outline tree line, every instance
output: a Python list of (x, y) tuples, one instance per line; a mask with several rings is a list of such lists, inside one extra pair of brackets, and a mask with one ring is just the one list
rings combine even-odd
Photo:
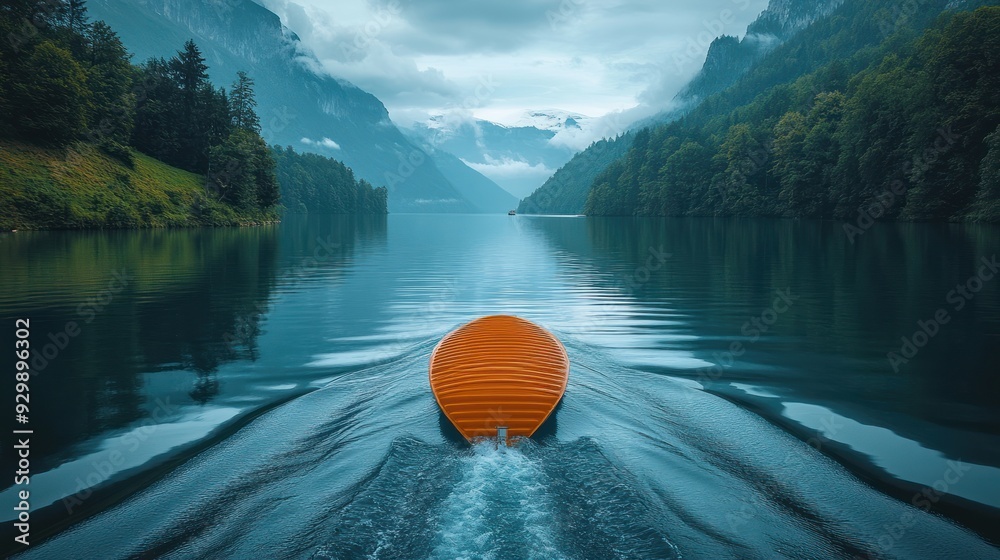
[(273, 156), (277, 163), (277, 173), (279, 181), (283, 186), (282, 197), (284, 205), (289, 213), (321, 213), (338, 214), (343, 213), (386, 214), (388, 190), (384, 187), (373, 188), (367, 181), (356, 179), (352, 170), (341, 162), (316, 154), (308, 153), (298, 154), (290, 147), (273, 146)]
[[(862, 49), (852, 57), (829, 63), (797, 79), (768, 87), (747, 103), (720, 108), (726, 96), (711, 98), (690, 116), (667, 125), (638, 132), (628, 154), (611, 165), (593, 181), (585, 212), (598, 215), (698, 216), (739, 215), (840, 219), (864, 225), (878, 219), (1000, 221), (1000, 7), (984, 7), (973, 12), (945, 13), (920, 36), (905, 28), (891, 34), (876, 49)], [(769, 75), (768, 63), (778, 67), (788, 62), (766, 56), (755, 74)], [(866, 12), (857, 10), (857, 31)]]
[[(274, 210), (281, 200), (275, 153), (261, 137), (252, 77), (239, 71), (229, 91), (212, 86), (203, 54), (193, 41), (187, 41), (176, 55), (168, 59), (154, 58), (135, 66), (131, 62), (131, 56), (115, 32), (104, 21), (88, 22), (85, 0), (9, 0), (0, 5), (0, 134), (9, 138), (57, 148), (83, 141), (98, 145), (102, 151), (132, 166), (132, 148), (178, 168), (206, 176), (206, 187), (220, 200), (240, 210)], [(366, 182), (363, 187), (373, 192), (358, 193), (358, 185), (323, 184), (321, 178), (286, 175), (285, 188), (294, 194), (291, 201), (297, 208), (305, 182), (317, 189), (350, 190), (350, 200), (361, 201), (361, 207), (344, 204), (317, 206), (309, 211), (322, 211), (335, 207), (337, 212), (377, 211), (379, 196)]]

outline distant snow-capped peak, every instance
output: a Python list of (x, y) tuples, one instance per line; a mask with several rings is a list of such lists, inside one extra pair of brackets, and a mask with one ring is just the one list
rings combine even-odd
[(533, 127), (542, 130), (547, 130), (558, 132), (570, 128), (581, 128), (581, 124), (591, 119), (584, 115), (567, 111), (555, 109), (528, 111), (519, 119), (515, 122), (514, 126), (519, 127)]

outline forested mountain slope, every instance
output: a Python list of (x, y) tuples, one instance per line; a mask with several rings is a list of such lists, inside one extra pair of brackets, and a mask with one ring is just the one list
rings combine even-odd
[[(740, 215), (856, 219), (861, 226), (881, 217), (914, 220), (997, 220), (995, 167), (1000, 155), (1000, 8), (990, 7), (971, 12), (942, 12), (947, 3), (927, 1), (922, 9), (886, 27), (891, 2), (850, 2), (772, 53), (734, 87), (707, 100), (681, 121), (638, 133), (629, 155), (611, 165), (595, 181), (585, 210), (598, 215)], [(823, 53), (851, 51), (853, 55), (841, 56), (796, 79), (781, 81), (825, 57)], [(875, 45), (867, 44), (888, 30), (893, 32)]]

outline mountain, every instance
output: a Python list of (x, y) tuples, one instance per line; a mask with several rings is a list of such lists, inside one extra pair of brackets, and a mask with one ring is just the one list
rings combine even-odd
[[(771, 0), (767, 8), (749, 26), (743, 39), (731, 36), (721, 36), (712, 41), (701, 71), (675, 96), (671, 109), (633, 123), (630, 129), (634, 131), (675, 121), (694, 108), (702, 100), (731, 86), (744, 75), (767, 53), (790, 39), (813, 22), (833, 12), (845, 0)], [(519, 212), (551, 214), (581, 214), (593, 180), (615, 159), (625, 154), (630, 148), (634, 134), (627, 134), (621, 137), (596, 143), (579, 154), (561, 168), (519, 206)], [(597, 148), (601, 153), (587, 153)]]
[(731, 36), (722, 36), (714, 40), (709, 49), (702, 69), (677, 95), (677, 101), (694, 101), (724, 90), (735, 82), (766, 54), (795, 35), (816, 20), (829, 14), (842, 4), (844, 0), (770, 0), (768, 7), (748, 26), (745, 36), (741, 39)]
[(832, 15), (819, 19), (789, 41), (767, 54), (731, 88), (710, 97), (679, 121), (637, 133), (629, 154), (613, 163), (595, 179), (584, 211), (597, 215), (706, 216), (752, 216), (833, 219), (845, 222), (844, 231), (852, 242), (878, 219), (917, 221), (1000, 221), (1000, 196), (995, 179), (1000, 175), (1000, 40), (1000, 8), (996, 4), (973, 11), (961, 11), (978, 3), (925, 0), (919, 7), (901, 16), (893, 0), (847, 0)]
[(575, 151), (566, 141), (572, 141), (575, 134), (582, 133), (588, 118), (582, 115), (556, 110), (527, 112), (513, 127), (477, 119), (454, 122), (444, 117), (435, 117), (426, 122), (414, 124), (409, 132), (437, 150), (450, 153), (506, 190), (519, 198), (531, 192), (546, 178), (571, 158)]
[(460, 194), (430, 158), (408, 140), (390, 120), (386, 108), (376, 97), (345, 81), (323, 74), (316, 59), (302, 47), (296, 34), (283, 27), (277, 15), (250, 0), (229, 0), (210, 2), (199, 0), (92, 0), (87, 4), (92, 19), (105, 21), (115, 29), (139, 62), (152, 57), (170, 57), (177, 52), (186, 40), (193, 38), (204, 54), (213, 83), (228, 88), (239, 69), (254, 77), (263, 137), (270, 143), (290, 146), (340, 160), (352, 168), (357, 176), (373, 184), (388, 187), (390, 211), (475, 211), (475, 205)]
[(489, 213), (504, 213), (517, 207), (518, 199), (495, 182), (470, 167), (461, 159), (453, 154), (436, 148), (411, 132), (408, 136), (414, 144), (420, 147), (431, 159), (444, 176), (453, 184), (460, 194), (473, 204), (476, 212)]
[(577, 215), (582, 213), (592, 184), (598, 175), (612, 163), (626, 154), (631, 146), (632, 134), (628, 133), (619, 137), (597, 141), (586, 149), (578, 153), (539, 188), (519, 203), (517, 212), (527, 214)]
[(576, 131), (580, 130), (592, 119), (587, 116), (558, 109), (534, 110), (526, 113), (516, 122), (516, 127), (529, 127), (558, 133)]

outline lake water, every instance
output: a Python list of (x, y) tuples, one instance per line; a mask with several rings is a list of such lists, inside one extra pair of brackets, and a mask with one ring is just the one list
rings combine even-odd
[[(13, 347), (15, 318), (30, 318), (36, 373), (31, 382), (32, 546), (23, 558), (103, 557), (232, 558), (271, 557), (328, 558), (1000, 558), (1000, 454), (1000, 281), (986, 264), (1000, 252), (1000, 229), (989, 226), (879, 224), (851, 240), (841, 224), (805, 221), (432, 215), (391, 215), (385, 218), (291, 217), (276, 227), (126, 232), (24, 232), (0, 236), (0, 314), (4, 347)], [(480, 315), (515, 314), (546, 326), (564, 342), (573, 365), (564, 401), (535, 438), (510, 449), (467, 445), (441, 416), (426, 381), (429, 352), (446, 332)], [(2, 494), (4, 531), (11, 529), (15, 486)], [(14, 455), (3, 453), (3, 473), (15, 471)], [(13, 380), (3, 386), (4, 402), (13, 403)]]

